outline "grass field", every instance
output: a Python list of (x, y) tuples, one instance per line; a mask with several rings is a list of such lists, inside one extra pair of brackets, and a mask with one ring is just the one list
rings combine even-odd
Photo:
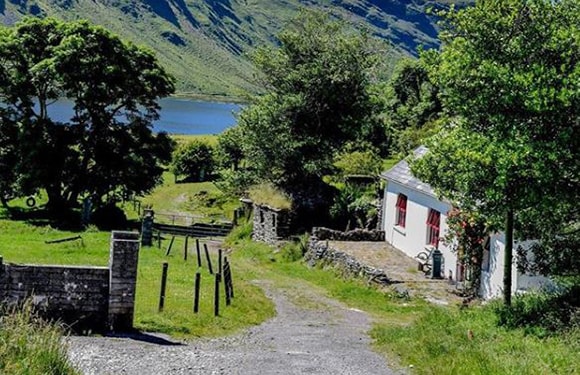
[[(212, 303), (213, 281), (205, 263), (200, 271), (202, 275), (202, 301), (198, 315), (192, 313), (194, 273), (198, 270), (191, 241), (188, 261), (183, 260), (184, 239), (176, 238), (170, 255), (166, 256), (168, 238), (163, 241), (161, 248), (142, 248), (139, 261), (135, 323), (137, 328), (148, 331), (157, 331), (184, 338), (225, 335), (262, 322), (276, 314), (273, 304), (252, 281), (257, 280), (268, 280), (305, 308), (317, 308), (316, 301), (301, 300), (300, 288), (313, 288), (350, 306), (368, 312), (374, 320), (374, 326), (370, 333), (375, 343), (376, 350), (384, 354), (393, 367), (412, 367), (412, 372), (423, 374), (579, 374), (580, 352), (580, 334), (578, 330), (543, 338), (528, 334), (522, 329), (508, 330), (497, 326), (492, 305), (463, 308), (456, 306), (441, 307), (432, 305), (419, 298), (401, 298), (391, 289), (381, 291), (360, 281), (345, 278), (331, 269), (309, 268), (300, 261), (286, 261), (283, 252), (274, 252), (270, 246), (247, 240), (252, 228), (247, 224), (237, 228), (223, 246), (230, 250), (236, 296), (231, 306), (222, 310), (221, 317), (213, 317)], [(7, 220), (0, 212), (0, 253), (6, 262), (107, 265), (109, 234), (92, 229), (79, 233), (60, 231), (41, 222), (33, 223)], [(145, 200), (160, 208), (171, 207), (183, 208), (179, 203), (182, 194), (211, 189), (207, 184), (174, 184), (169, 180)], [(169, 263), (167, 297), (164, 312), (157, 312), (162, 262)], [(46, 245), (43, 241), (77, 235), (83, 236), (83, 241)], [(216, 244), (210, 243), (214, 262)]]

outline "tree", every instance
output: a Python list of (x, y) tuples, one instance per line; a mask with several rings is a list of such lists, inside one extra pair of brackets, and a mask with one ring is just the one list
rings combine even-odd
[[(107, 196), (121, 192), (125, 194), (142, 194), (152, 189), (159, 181), (163, 170), (161, 164), (170, 161), (172, 142), (165, 134), (152, 134), (152, 120), (158, 119), (158, 99), (174, 92), (173, 80), (158, 63), (153, 54), (147, 50), (122, 41), (101, 27), (92, 26), (84, 21), (65, 23), (52, 19), (26, 18), (15, 26), (0, 33), (0, 58), (3, 62), (0, 72), (0, 100), (6, 104), (8, 110), (2, 114), (2, 122), (14, 121), (18, 125), (17, 150), (20, 162), (14, 166), (22, 192), (29, 192), (42, 188), (46, 189), (50, 208), (74, 204), (80, 196), (91, 196), (97, 205), (105, 201)], [(49, 109), (51, 102), (59, 98), (67, 98), (73, 102), (75, 114), (66, 124), (57, 124), (50, 118)]]
[(398, 62), (386, 90), (386, 101), (387, 127), (395, 134), (394, 147), (397, 152), (406, 155), (422, 143), (424, 139), (438, 131), (437, 121), (441, 108), (441, 104), (438, 98), (438, 89), (431, 81), (428, 75), (428, 70), (423, 61), (406, 58)]
[(266, 94), (256, 98), (254, 103), (243, 110), (239, 116), (240, 138), (243, 152), (259, 179), (270, 181), (292, 196), (299, 195), (315, 198), (325, 188), (321, 178), (331, 170), (334, 154), (348, 141), (362, 138), (364, 134), (385, 133), (375, 115), (377, 107), (370, 95), (371, 72), (376, 60), (368, 34), (357, 32), (342, 22), (331, 21), (328, 15), (302, 12), (301, 17), (279, 35), (280, 48), (261, 48), (254, 56), (254, 62), (261, 72)]
[(171, 169), (176, 177), (184, 177), (186, 181), (205, 181), (210, 177), (214, 170), (213, 149), (208, 144), (198, 140), (194, 140), (177, 148), (173, 155), (173, 159)]
[[(412, 167), (417, 176), (434, 186), (438, 192), (464, 209), (482, 213), (491, 223), (506, 232), (504, 283), (504, 303), (511, 304), (511, 276), (514, 227), (524, 227), (525, 218), (539, 212), (545, 220), (550, 221), (548, 212), (557, 212), (550, 227), (567, 224), (559, 221), (565, 215), (578, 225), (578, 212), (568, 211), (570, 203), (578, 201), (580, 166), (579, 160), (580, 94), (577, 84), (580, 80), (580, 3), (574, 0), (553, 1), (543, 0), (483, 0), (470, 7), (457, 11), (453, 9), (445, 13), (440, 35), (443, 44), (440, 52), (427, 52), (421, 57), (431, 66), (430, 74), (439, 89), (444, 109), (455, 118), (444, 131), (430, 142), (430, 151), (422, 158), (414, 162)], [(540, 225), (533, 225), (533, 233), (522, 231), (518, 235), (541, 239), (553, 234)]]
[(219, 165), (223, 168), (230, 168), (234, 171), (237, 171), (244, 156), (242, 148), (240, 143), (242, 135), (240, 132), (241, 128), (236, 126), (225, 129), (218, 137), (218, 142), (216, 150), (216, 158)]

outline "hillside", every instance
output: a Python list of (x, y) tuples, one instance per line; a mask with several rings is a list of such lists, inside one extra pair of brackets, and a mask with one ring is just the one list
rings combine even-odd
[(10, 26), (25, 14), (41, 16), (53, 16), (67, 20), (83, 18), (104, 26), (138, 44), (147, 46), (157, 53), (160, 60), (178, 80), (178, 92), (185, 94), (237, 97), (248, 91), (253, 92), (256, 88), (253, 83), (253, 68), (245, 55), (257, 46), (276, 43), (275, 34), (303, 7), (318, 8), (365, 27), (378, 37), (391, 41), (395, 48), (395, 56), (402, 54), (413, 54), (419, 44), (431, 48), (437, 45), (436, 32), (433, 18), (424, 12), (429, 6), (456, 3), (461, 1), (383, 0), (0, 0), (0, 22)]

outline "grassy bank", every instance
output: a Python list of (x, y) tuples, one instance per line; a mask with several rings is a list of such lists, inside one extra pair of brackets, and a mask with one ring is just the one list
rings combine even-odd
[(66, 346), (62, 341), (62, 333), (60, 329), (37, 318), (32, 314), (30, 304), (26, 304), (22, 310), (12, 311), (0, 318), (0, 374), (22, 375), (31, 374), (72, 375), (78, 373), (68, 362), (66, 351)]

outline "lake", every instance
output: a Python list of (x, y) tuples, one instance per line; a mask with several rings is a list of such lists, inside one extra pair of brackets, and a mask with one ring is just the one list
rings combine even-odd
[[(162, 108), (160, 112), (160, 119), (154, 123), (154, 131), (158, 132), (163, 131), (173, 134), (217, 134), (222, 132), (223, 130), (236, 124), (235, 113), (239, 111), (242, 107), (241, 105), (230, 103), (196, 101), (187, 99), (169, 98), (165, 98), (158, 101)], [(73, 115), (72, 102), (67, 100), (59, 100), (49, 106), (48, 112), (50, 117), (55, 121), (68, 122)]]

